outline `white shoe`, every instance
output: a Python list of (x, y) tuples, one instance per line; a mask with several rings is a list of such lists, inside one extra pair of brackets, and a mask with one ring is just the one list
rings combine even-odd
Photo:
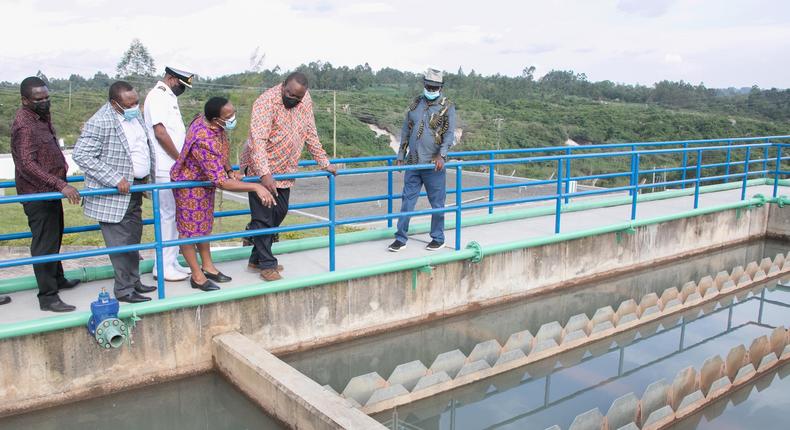
[[(190, 275), (172, 269), (164, 272), (164, 277), (165, 281), (171, 282), (182, 281), (187, 279)], [(153, 273), (153, 279), (158, 280), (157, 275), (155, 270)]]
[(190, 275), (192, 273), (190, 268), (181, 266), (179, 263), (175, 263), (173, 267), (175, 271)]

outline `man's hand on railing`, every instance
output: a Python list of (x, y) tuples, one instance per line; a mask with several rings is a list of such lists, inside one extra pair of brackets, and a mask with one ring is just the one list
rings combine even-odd
[(120, 194), (128, 194), (130, 189), (130, 184), (127, 180), (126, 178), (122, 178), (120, 182), (118, 183), (117, 188)]
[(445, 162), (443, 157), (436, 155), (432, 160), (435, 166), (435, 171), (440, 171), (444, 169)]
[(334, 175), (338, 174), (337, 173), (337, 167), (334, 165), (331, 164), (322, 169), (322, 170), (326, 171), (331, 174)]
[(66, 185), (60, 192), (67, 198), (70, 203), (75, 205), (80, 203), (80, 196), (79, 192), (74, 186)]
[(272, 194), (271, 194), (267, 188), (262, 185), (258, 185), (255, 191), (258, 197), (261, 201), (264, 206), (269, 207), (276, 206), (276, 201)]
[(262, 175), (260, 179), (261, 184), (270, 192), (273, 197), (278, 195), (276, 186), (276, 182), (274, 180), (272, 174)]

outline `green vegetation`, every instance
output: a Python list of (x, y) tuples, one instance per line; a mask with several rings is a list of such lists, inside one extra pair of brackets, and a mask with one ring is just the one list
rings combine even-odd
[[(447, 95), (457, 104), (458, 126), (464, 131), (456, 150), (561, 146), (569, 138), (582, 145), (622, 142), (677, 140), (786, 134), (790, 128), (790, 90), (732, 89), (712, 89), (683, 82), (660, 82), (651, 87), (617, 84), (609, 81), (589, 82), (585, 75), (567, 71), (554, 71), (537, 80), (533, 78), (534, 68), (526, 68), (520, 77), (486, 76), (460, 71), (446, 75)], [(313, 95), (318, 132), (325, 149), (332, 155), (333, 119), (333, 90), (337, 98), (337, 157), (392, 154), (385, 136), (377, 137), (367, 126), (372, 123), (399, 136), (404, 112), (421, 87), (419, 75), (388, 68), (373, 72), (369, 66), (335, 67), (328, 63), (313, 62), (297, 68), (308, 75)], [(239, 127), (231, 136), (234, 160), (246, 139), (252, 102), (264, 89), (281, 81), (286, 74), (277, 69), (247, 72), (198, 81), (195, 87), (179, 99), (186, 121), (201, 111), (204, 101), (214, 95), (227, 95), (238, 108)], [(66, 79), (49, 79), (53, 96), (54, 125), (69, 146), (74, 144), (81, 125), (106, 99), (106, 90), (112, 80), (106, 75), (99, 73), (89, 79), (74, 75)], [(17, 87), (8, 84), (0, 86), (0, 152), (8, 151), (10, 122), (18, 105)], [(595, 161), (573, 167), (573, 173), (612, 172), (629, 166), (629, 160), (604, 163)], [(535, 177), (549, 177), (555, 166), (531, 164), (501, 169)], [(678, 164), (680, 158), (663, 155), (643, 158), (644, 165), (661, 167)], [(127, 79), (144, 92), (154, 85), (157, 78), (135, 75)], [(710, 162), (723, 160), (723, 154), (710, 154)], [(598, 184), (617, 184), (619, 180), (607, 180)], [(71, 109), (68, 100), (69, 87), (71, 91)], [(733, 154), (736, 161), (743, 154)]]

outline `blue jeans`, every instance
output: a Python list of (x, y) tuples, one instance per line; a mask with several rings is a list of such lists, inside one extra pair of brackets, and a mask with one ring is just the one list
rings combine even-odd
[[(413, 211), (423, 184), (424, 185), (431, 208), (444, 208), (446, 195), (446, 168), (438, 172), (432, 169), (423, 169), (419, 170), (406, 170), (404, 176), (404, 186), (400, 213)], [(432, 213), (430, 237), (440, 243), (444, 243), (444, 223), (445, 213)], [(396, 239), (403, 243), (407, 243), (410, 216), (405, 216), (398, 218)]]

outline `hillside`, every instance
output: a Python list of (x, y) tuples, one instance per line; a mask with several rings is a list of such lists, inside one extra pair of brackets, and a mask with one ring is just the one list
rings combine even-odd
[[(785, 98), (771, 105), (771, 100), (788, 92), (751, 90), (748, 95), (738, 91), (710, 90), (681, 83), (659, 83), (653, 88), (586, 82), (582, 75), (556, 71), (537, 82), (530, 78), (481, 77), (473, 73), (448, 75), (447, 94), (457, 105), (458, 125), (464, 132), (456, 150), (560, 146), (568, 139), (584, 144), (786, 134), (790, 129), (790, 114), (784, 111)], [(419, 78), (414, 74), (386, 69), (374, 73), (368, 69), (328, 68), (323, 63), (312, 63), (302, 68), (310, 77), (319, 137), (327, 151), (332, 155), (333, 117), (333, 88), (337, 88), (337, 157), (392, 154), (386, 136), (377, 137), (366, 124), (374, 124), (399, 136), (405, 108), (420, 90)], [(214, 95), (228, 96), (238, 108), (239, 128), (231, 136), (234, 160), (246, 137), (252, 103), (262, 89), (281, 80), (284, 75), (269, 71), (246, 73), (202, 81), (180, 98), (183, 115), (187, 121), (201, 110), (205, 100)], [(109, 77), (98, 75), (91, 79), (51, 80), (54, 126), (69, 147), (75, 142), (81, 125), (105, 100)], [(18, 88), (9, 84), (0, 87), (0, 152), (8, 152), (11, 121), (19, 103)], [(516, 169), (517, 173), (547, 178), (554, 167), (531, 165)], [(144, 93), (156, 80), (152, 78), (135, 77), (130, 79)], [(611, 170), (615, 166), (587, 163), (585, 172)], [(670, 161), (665, 156), (644, 162), (659, 166)], [(74, 83), (70, 110), (68, 91), (69, 82)], [(628, 167), (628, 161), (622, 159), (621, 167)]]

